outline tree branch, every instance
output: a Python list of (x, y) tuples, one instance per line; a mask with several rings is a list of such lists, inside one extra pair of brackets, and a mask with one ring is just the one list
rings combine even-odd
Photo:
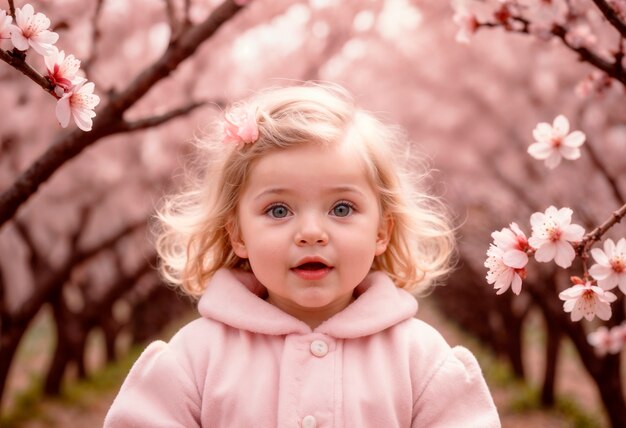
[(620, 19), (618, 15), (612, 7), (604, 0), (592, 0), (595, 4), (612, 26), (620, 33), (623, 38), (626, 38), (626, 24)]
[(136, 223), (129, 224), (119, 230), (107, 238), (91, 247), (75, 253), (64, 263), (62, 267), (52, 273), (39, 284), (31, 296), (21, 305), (19, 311), (13, 316), (17, 320), (30, 320), (34, 315), (48, 299), (51, 294), (56, 290), (60, 288), (69, 277), (74, 267), (97, 255), (102, 251), (108, 250), (116, 244), (120, 240), (136, 230), (145, 227), (146, 221), (143, 220)]
[(100, 109), (94, 119), (92, 131), (87, 133), (77, 129), (68, 134), (61, 136), (51, 147), (23, 172), (11, 186), (0, 195), (0, 227), (13, 217), (20, 206), (24, 203), (38, 190), (39, 186), (47, 180), (64, 164), (101, 138), (121, 132), (123, 128), (123, 113), (138, 101), (158, 82), (171, 74), (183, 61), (189, 57), (226, 22), (242, 9), (231, 0), (227, 0), (216, 8), (205, 21), (184, 31), (178, 39), (171, 42), (164, 54), (152, 65), (138, 75), (125, 90), (112, 94), (107, 104)]
[(15, 11), (14, 0), (8, 0), (9, 6), (10, 14), (14, 19), (15, 17)]
[[(621, 63), (623, 55), (618, 52), (615, 56), (615, 62), (611, 62), (607, 61), (586, 47), (576, 47), (569, 43), (566, 38), (567, 32), (566, 28), (558, 24), (554, 24), (550, 32), (555, 36), (559, 38), (566, 47), (579, 55), (581, 61), (587, 62), (611, 77), (619, 81), (626, 86), (626, 73)], [(479, 28), (482, 27), (492, 28), (503, 27), (507, 31), (517, 33), (530, 35), (530, 21), (520, 16), (514, 16), (510, 19), (522, 24), (522, 28), (518, 29), (511, 28), (504, 24), (487, 22), (479, 24)]]
[(46, 77), (42, 75), (25, 61), (26, 57), (26, 53), (14, 49), (11, 51), (7, 51), (0, 49), (0, 59), (21, 72), (49, 93), (56, 97), (54, 93), (54, 87), (50, 81)]
[(585, 252), (597, 241), (614, 225), (620, 222), (623, 217), (626, 216), (626, 203), (615, 212), (612, 213), (612, 214), (603, 224), (597, 227), (591, 232), (585, 235), (582, 240), (579, 244), (574, 247), (579, 255)]
[(124, 121), (122, 125), (122, 131), (136, 131), (157, 126), (177, 117), (185, 115), (199, 107), (206, 105), (207, 101), (199, 101), (197, 102), (193, 102), (187, 105), (170, 111), (161, 115), (144, 118), (134, 121)]

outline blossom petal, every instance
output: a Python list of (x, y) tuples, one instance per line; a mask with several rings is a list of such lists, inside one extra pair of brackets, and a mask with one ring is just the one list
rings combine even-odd
[(595, 309), (595, 313), (600, 319), (605, 321), (611, 318), (612, 313), (610, 305), (607, 303), (601, 302), (597, 302), (596, 305)]
[(589, 272), (589, 273), (594, 279), (599, 280), (603, 280), (609, 277), (613, 271), (610, 267), (598, 264), (595, 264), (590, 267)]
[(581, 157), (581, 152), (579, 148), (575, 147), (570, 147), (563, 145), (559, 148), (559, 151), (562, 157), (569, 160), (575, 160)]
[(520, 250), (513, 249), (506, 252), (503, 257), (503, 262), (506, 266), (517, 269), (520, 269), (526, 266), (528, 262), (528, 257), (526, 253)]
[(545, 161), (545, 166), (550, 169), (554, 169), (555, 168), (561, 163), (562, 157), (559, 152), (555, 150), (551, 154)]
[(11, 41), (14, 47), (19, 50), (22, 51), (26, 51), (29, 47), (28, 39), (24, 37), (20, 30), (14, 31), (13, 29), (11, 32)]
[(583, 227), (579, 225), (575, 224), (570, 224), (562, 229), (562, 233), (561, 238), (567, 241), (577, 242), (583, 239), (585, 231)]
[(543, 160), (548, 158), (554, 151), (553, 147), (547, 144), (541, 142), (537, 142), (532, 144), (528, 147), (527, 152), (534, 158), (539, 160)]
[(566, 135), (569, 131), (570, 127), (568, 119), (563, 115), (558, 115), (554, 120), (553, 125), (553, 129), (556, 135), (562, 137)]
[(531, 215), (530, 219), (531, 227), (534, 229), (540, 228), (543, 225), (545, 217), (545, 214), (540, 212), (536, 212)]
[(533, 137), (536, 141), (541, 142), (546, 142), (546, 143), (550, 141), (552, 137), (552, 128), (550, 124), (543, 122), (536, 125), (535, 129), (533, 131)]
[(515, 274), (512, 283), (511, 288), (514, 294), (519, 295), (521, 291), (522, 281), (521, 277), (517, 274)]
[(571, 208), (565, 207), (562, 208), (557, 211), (555, 207), (551, 207), (547, 209), (554, 208), (555, 215), (558, 219), (560, 225), (565, 226), (570, 224), (573, 211)]
[(557, 241), (555, 246), (556, 250), (554, 258), (556, 264), (563, 268), (568, 268), (572, 263), (575, 257), (575, 252), (571, 244), (561, 241)]
[(69, 95), (65, 94), (62, 98), (58, 100), (56, 106), (55, 111), (57, 119), (63, 128), (67, 127), (69, 123), (71, 112)]
[(598, 248), (592, 248), (590, 252), (595, 261), (600, 264), (604, 266), (608, 267), (610, 263), (608, 258), (605, 252)]
[(539, 262), (549, 262), (556, 256), (557, 248), (555, 244), (551, 242), (547, 242), (537, 249), (535, 253), (535, 259)]
[(585, 134), (581, 131), (574, 131), (568, 135), (563, 139), (562, 144), (569, 147), (577, 148), (583, 145), (586, 139)]
[(612, 239), (609, 238), (604, 241), (604, 251), (608, 258), (612, 258), (615, 252), (615, 245)]

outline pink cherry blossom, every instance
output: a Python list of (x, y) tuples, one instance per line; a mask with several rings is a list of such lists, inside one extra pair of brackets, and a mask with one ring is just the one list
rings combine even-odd
[(563, 268), (570, 267), (575, 257), (575, 251), (570, 242), (577, 242), (583, 239), (585, 231), (580, 225), (571, 224), (572, 209), (568, 208), (562, 208), (557, 210), (554, 206), (549, 206), (544, 213), (537, 212), (531, 215), (530, 221), (532, 228), (532, 234), (528, 241), (531, 246), (536, 248), (535, 255), (535, 259), (539, 262), (548, 262), (554, 259), (556, 264)]
[(519, 228), (517, 224), (513, 222), (510, 224), (509, 228), (504, 228), (499, 231), (495, 231), (491, 235), (496, 246), (504, 251), (503, 260), (506, 265), (515, 268), (523, 268), (528, 262), (528, 257), (525, 251), (529, 248), (527, 238), (523, 231)]
[(12, 21), (12, 17), (5, 12), (7, 11), (1, 10), (0, 11), (0, 39), (9, 39), (10, 37), (10, 30)]
[(94, 88), (94, 83), (83, 80), (74, 86), (59, 99), (56, 106), (56, 113), (57, 119), (63, 128), (67, 127), (71, 116), (79, 128), (84, 131), (90, 131), (92, 127), (92, 118), (96, 115), (93, 109), (99, 104), (100, 99), (97, 95), (93, 94)]
[(455, 38), (456, 41), (460, 43), (469, 43), (471, 36), (476, 32), (479, 27), (479, 23), (475, 15), (469, 11), (462, 9), (458, 9), (455, 13), (453, 17), (453, 21), (457, 24), (459, 28)]
[(59, 51), (54, 45), (52, 54), (44, 57), (44, 61), (48, 72), (47, 76), (55, 86), (61, 86), (66, 91), (79, 82), (77, 75), (80, 65), (80, 60), (76, 59), (73, 55), (68, 55), (66, 58), (64, 51)]
[(574, 160), (579, 158), (581, 154), (580, 147), (584, 144), (586, 137), (584, 133), (580, 131), (569, 132), (570, 127), (569, 122), (565, 116), (559, 115), (554, 120), (553, 125), (543, 122), (538, 124), (532, 133), (536, 141), (528, 148), (528, 153), (533, 157), (540, 160), (545, 160), (546, 167), (552, 169), (558, 166), (563, 158), (570, 160)]
[(571, 313), (571, 320), (575, 322), (581, 320), (583, 316), (588, 320), (592, 320), (596, 316), (603, 320), (608, 320), (611, 316), (611, 310), (610, 303), (618, 299), (614, 294), (599, 287), (592, 284), (588, 281), (583, 284), (576, 284), (569, 288), (559, 293), (559, 298), (564, 301), (563, 307), (565, 312)]
[(242, 104), (232, 106), (225, 114), (223, 119), (225, 119), (224, 130), (225, 135), (224, 140), (225, 143), (235, 143), (240, 149), (243, 145), (253, 143), (258, 139), (259, 135), (258, 125), (256, 121), (256, 111), (248, 105)]
[(626, 330), (626, 324), (612, 327), (610, 330), (603, 325), (588, 335), (587, 338), (588, 343), (594, 347), (597, 354), (601, 356), (608, 354), (606, 353), (617, 354), (623, 349)]
[(604, 250), (597, 248), (591, 249), (591, 254), (596, 262), (589, 270), (589, 274), (597, 281), (599, 286), (606, 290), (610, 290), (618, 286), (621, 291), (626, 295), (626, 239), (622, 238), (615, 244), (611, 239), (607, 239), (604, 243)]
[(52, 46), (58, 39), (58, 34), (48, 30), (51, 21), (42, 13), (35, 14), (33, 8), (30, 4), (26, 4), (21, 9), (17, 8), (15, 13), (16, 25), (11, 25), (11, 39), (13, 44), (18, 50), (25, 51), (30, 46), (38, 53), (45, 56), (53, 53)]
[(522, 257), (517, 258), (513, 257), (509, 258), (508, 263), (515, 266), (508, 266), (504, 261), (505, 251), (502, 249), (492, 244), (487, 252), (488, 257), (484, 264), (489, 270), (486, 277), (488, 284), (494, 284), (494, 289), (498, 290), (496, 294), (500, 295), (507, 291), (510, 286), (515, 295), (519, 295), (521, 291), (522, 279), (526, 276), (525, 266), (528, 260), (524, 261)]

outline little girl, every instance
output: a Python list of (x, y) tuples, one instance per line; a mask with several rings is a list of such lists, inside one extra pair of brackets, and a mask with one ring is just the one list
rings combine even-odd
[(167, 343), (160, 341), (150, 344), (132, 368), (106, 418), (104, 427), (319, 427), (387, 428), (392, 427), (500, 427), (499, 417), (475, 357), (463, 347), (450, 347), (436, 330), (415, 318), (418, 303), (408, 291), (421, 291), (448, 270), (454, 235), (436, 199), (413, 190), (415, 182), (403, 171), (397, 150), (401, 136), (355, 105), (347, 93), (334, 85), (307, 85), (266, 91), (228, 109), (216, 132), (200, 142), (202, 177), (187, 191), (168, 200), (158, 212), (160, 228), (157, 243), (164, 277), (190, 295), (199, 296), (199, 318), (185, 326)]

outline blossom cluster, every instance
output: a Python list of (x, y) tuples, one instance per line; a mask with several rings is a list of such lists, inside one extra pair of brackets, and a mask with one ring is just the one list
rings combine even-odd
[[(544, 213), (538, 212), (531, 215), (532, 234), (529, 239), (515, 222), (508, 227), (492, 233), (493, 242), (488, 250), (485, 265), (489, 270), (486, 277), (488, 283), (493, 285), (499, 295), (511, 288), (514, 294), (519, 295), (522, 289), (522, 281), (526, 276), (526, 266), (529, 260), (528, 255), (533, 255), (537, 262), (554, 262), (562, 268), (569, 268), (576, 256), (575, 245), (581, 241), (585, 232), (581, 226), (571, 223), (572, 210), (568, 208), (557, 208), (551, 205)], [(591, 250), (591, 254), (596, 263), (592, 265), (588, 272), (592, 279), (583, 280), (572, 276), (573, 285), (560, 293), (559, 298), (564, 301), (563, 307), (564, 311), (571, 314), (572, 321), (578, 321), (584, 318), (591, 320), (596, 316), (604, 321), (612, 317), (610, 304), (618, 298), (610, 290), (617, 287), (626, 295), (626, 239), (622, 238), (616, 244), (610, 239), (605, 240), (603, 249), (595, 248)]]
[[(585, 234), (585, 230), (579, 225), (571, 223), (573, 211), (567, 207), (558, 209), (551, 205), (544, 213), (538, 212), (531, 215), (530, 220), (532, 231), (529, 239), (516, 223), (511, 223), (509, 227), (492, 233), (493, 241), (487, 252), (487, 259), (484, 264), (488, 269), (486, 279), (500, 295), (511, 288), (514, 294), (520, 294), (530, 254), (539, 262), (555, 262), (560, 268), (569, 268), (576, 256), (576, 251)], [(622, 238), (616, 243), (610, 239), (604, 240), (603, 249), (594, 248), (589, 251), (595, 262), (585, 274), (584, 279), (572, 276), (572, 286), (561, 292), (558, 297), (564, 301), (563, 306), (564, 311), (570, 314), (572, 321), (578, 321), (584, 318), (591, 321), (596, 316), (603, 320), (608, 320), (612, 314), (610, 304), (618, 298), (611, 290), (617, 287), (622, 293), (626, 294), (626, 239)], [(562, 115), (558, 115), (552, 125), (545, 123), (538, 124), (533, 132), (534, 142), (528, 149), (528, 153), (535, 158), (543, 160), (548, 168), (553, 169), (560, 163), (562, 158), (573, 160), (580, 157), (580, 147), (585, 141), (585, 134), (580, 131), (569, 132), (570, 128), (569, 121)], [(582, 246), (581, 251), (588, 251)]]
[[(506, 31), (526, 33), (546, 42), (558, 34), (571, 49), (601, 49), (600, 41), (610, 33), (598, 28), (590, 12), (565, 0), (450, 0), (454, 11), (453, 20), (457, 27), (456, 42), (469, 44), (480, 28), (491, 27), (500, 27)], [(576, 88), (576, 94), (583, 98), (594, 94), (601, 95), (611, 86), (612, 80), (605, 72), (596, 71), (580, 82)], [(624, 20), (626, 16), (626, 2), (622, 0), (609, 0), (610, 7), (618, 19)]]
[(100, 103), (100, 98), (94, 94), (94, 84), (79, 74), (81, 62), (72, 55), (65, 55), (65, 51), (59, 51), (55, 44), (59, 38), (58, 34), (50, 30), (50, 20), (42, 13), (35, 13), (34, 9), (31, 4), (26, 4), (22, 8), (15, 9), (15, 24), (13, 24), (13, 17), (4, 10), (0, 9), (0, 41), (8, 39), (17, 51), (27, 51), (30, 47), (38, 54), (43, 56), (47, 71), (46, 77), (54, 87), (53, 95), (57, 98), (56, 111), (56, 117), (62, 127), (67, 127), (72, 117), (76, 124), (82, 131), (90, 131), (92, 127), (92, 120), (95, 115), (94, 108)]

